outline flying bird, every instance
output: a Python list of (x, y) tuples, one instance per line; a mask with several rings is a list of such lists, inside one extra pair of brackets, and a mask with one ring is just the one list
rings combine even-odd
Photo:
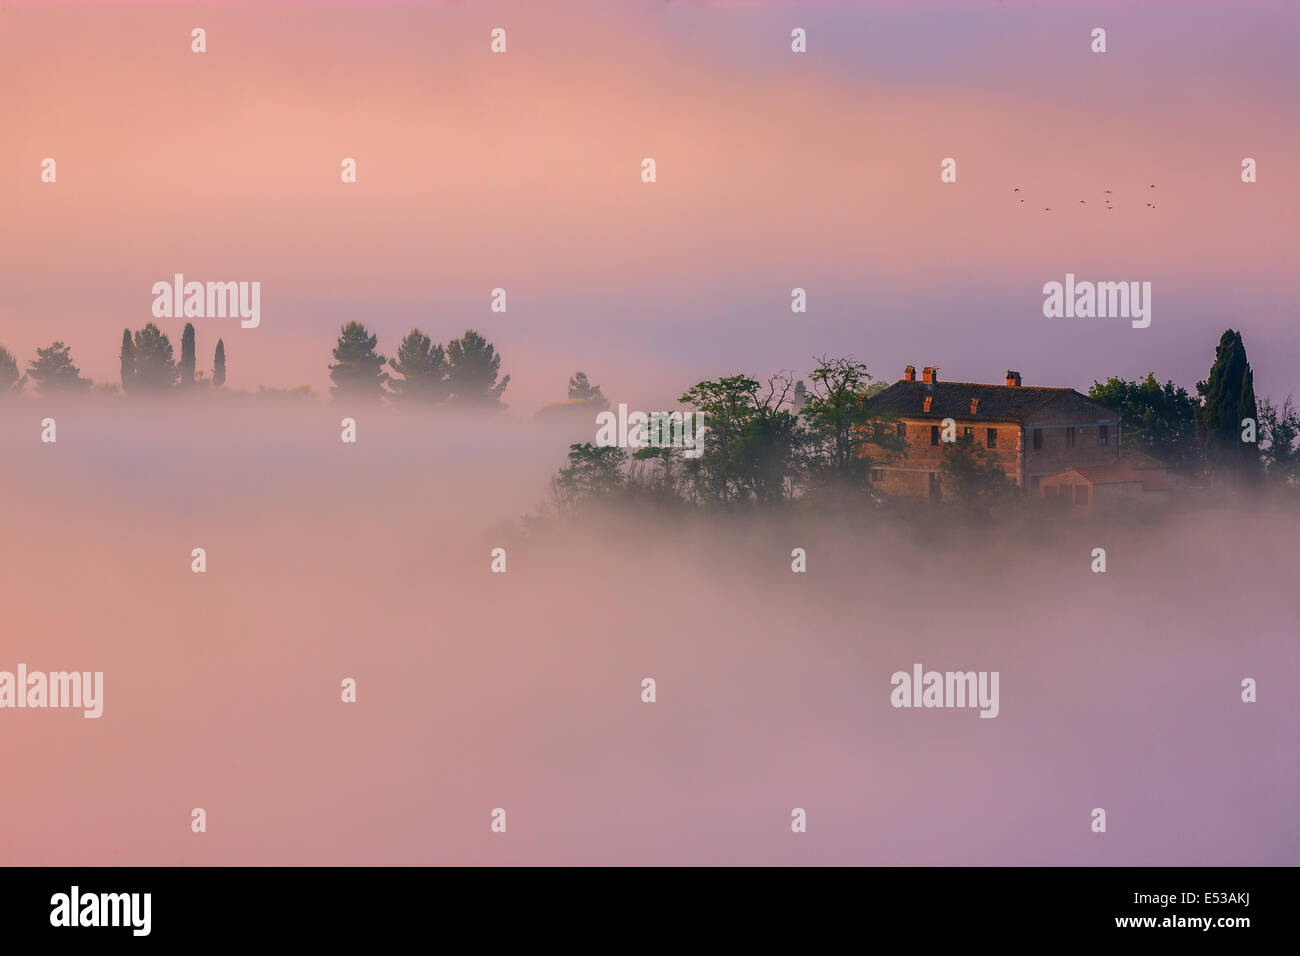
[(1020, 191), (1019, 188), (1014, 188), (1013, 191), (1018, 193)]

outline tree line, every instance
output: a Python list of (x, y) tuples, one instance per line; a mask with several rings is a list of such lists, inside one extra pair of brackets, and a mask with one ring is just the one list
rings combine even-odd
[[(123, 392), (156, 392), (169, 389), (202, 386), (223, 387), (226, 380), (226, 360), (224, 344), (219, 338), (214, 351), (211, 377), (196, 369), (196, 338), (193, 323), (187, 323), (183, 329), (181, 356), (178, 364), (169, 337), (151, 321), (141, 330), (124, 329), (119, 353), (120, 387)], [(0, 397), (17, 395), (30, 379), (38, 395), (66, 394), (87, 391), (95, 384), (73, 363), (70, 346), (56, 340), (48, 347), (38, 348), (26, 371), (20, 373), (17, 358), (0, 344)], [(119, 386), (108, 384), (95, 387), (113, 390)]]
[[(614, 502), (715, 508), (768, 507), (799, 501), (861, 504), (881, 500), (873, 486), (872, 469), (900, 457), (903, 447), (893, 418), (874, 407), (869, 398), (886, 385), (872, 380), (865, 365), (852, 357), (817, 359), (806, 385), (784, 373), (762, 382), (743, 373), (698, 383), (682, 393), (678, 402), (705, 413), (707, 426), (701, 456), (691, 459), (672, 446), (629, 449), (586, 442), (570, 445), (566, 463), (551, 482), (551, 504), (557, 516), (572, 515), (588, 504)], [(1281, 406), (1255, 398), (1252, 374), (1240, 333), (1230, 329), (1223, 334), (1207, 379), (1196, 386), (1196, 398), (1171, 381), (1160, 385), (1152, 374), (1135, 382), (1116, 377), (1092, 385), (1088, 396), (1121, 413), (1123, 447), (1144, 450), (1187, 477), (1250, 483), (1266, 479), (1293, 486), (1298, 480), (1300, 420), (1289, 397)], [(1022, 492), (977, 442), (965, 437), (942, 447), (942, 470), (949, 478), (958, 502), (981, 509)]]
[[(415, 328), (403, 338), (392, 360), (376, 352), (377, 338), (356, 321), (343, 325), (332, 353), (334, 362), (328, 366), (333, 397), (348, 400), (388, 399), (395, 402), (429, 404), (448, 403), (463, 407), (500, 408), (510, 375), (498, 379), (501, 360), (493, 345), (473, 329), (443, 345), (433, 343), (427, 335)], [(224, 388), (228, 376), (224, 340), (217, 340), (210, 374), (196, 368), (196, 335), (193, 323), (186, 323), (182, 332), (180, 358), (176, 358), (170, 338), (152, 321), (139, 330), (123, 329), (119, 358), (120, 385), (104, 384), (95, 388), (142, 394), (201, 387)], [(20, 369), (17, 357), (0, 345), (0, 399), (18, 395), (30, 380), (37, 395), (73, 394), (90, 390), (93, 384), (74, 363), (70, 347), (59, 340), (38, 350), (24, 371)], [(579, 391), (600, 388), (590, 386), (580, 372)], [(571, 382), (570, 393), (573, 397), (575, 382)]]
[(810, 386), (783, 372), (762, 382), (744, 373), (700, 382), (682, 393), (678, 402), (705, 415), (706, 428), (699, 457), (685, 457), (681, 448), (667, 445), (634, 449), (583, 442), (570, 445), (567, 463), (551, 482), (551, 503), (558, 515), (570, 515), (589, 504), (627, 498), (650, 504), (732, 508), (750, 505), (772, 506), (798, 498), (864, 500), (873, 497), (869, 473), (879, 457), (902, 450), (895, 433), (863, 398), (884, 386), (873, 383), (865, 365), (851, 357), (832, 359), (822, 357), (808, 377)]
[(1142, 380), (1127, 381), (1117, 377), (1092, 384), (1088, 396), (1121, 413), (1122, 441), (1125, 447), (1137, 446), (1181, 474), (1193, 478), (1227, 477), (1231, 480), (1251, 482), (1268, 479), (1289, 483), (1300, 477), (1299, 416), (1290, 395), (1279, 405), (1267, 398), (1257, 402), (1253, 377), (1241, 333), (1229, 328), (1222, 335), (1207, 379), (1196, 383), (1194, 394), (1170, 380), (1161, 385), (1151, 372)]
[(377, 401), (387, 398), (399, 404), (448, 404), (462, 408), (503, 409), (502, 396), (510, 380), (509, 374), (499, 379), (501, 359), (494, 346), (476, 331), (469, 329), (459, 338), (450, 340), (445, 347), (434, 342), (418, 328), (413, 329), (400, 341), (395, 358), (387, 358), (376, 351), (378, 339), (359, 322), (351, 321), (342, 327), (333, 354), (335, 362), (329, 366), (332, 396), (355, 401)]

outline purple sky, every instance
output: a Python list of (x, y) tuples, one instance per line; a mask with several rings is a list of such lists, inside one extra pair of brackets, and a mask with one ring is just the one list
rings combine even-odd
[[(702, 376), (808, 369), (813, 354), (853, 354), (891, 381), (905, 364), (938, 365), (945, 379), (996, 381), (1012, 366), (1031, 384), (1087, 386), (1095, 377), (1155, 373), (1190, 387), (1206, 375), (1221, 330), (1242, 328), (1261, 395), (1300, 391), (1292, 289), (1296, 261), (1300, 11), (1292, 4), (728, 4), (724, 3), (547, 4), (7, 6), (0, 41), (5, 142), (0, 161), (6, 228), (0, 242), (0, 341), (25, 360), (55, 337), (67, 341), (86, 375), (112, 382), (121, 330), (150, 320), (152, 282), (172, 277), (262, 282), (263, 325), (252, 331), (224, 319), (197, 319), (201, 366), (224, 337), (233, 387), (312, 385), (322, 391), (337, 326), (355, 317), (375, 330), (387, 355), (415, 324), (442, 342), (472, 325), (495, 342), (513, 379), (506, 399), (522, 414), (562, 395), (567, 375), (581, 366), (616, 399), (662, 403)], [(1152, 327), (1136, 331), (1121, 320), (1045, 320), (1041, 286), (1070, 272), (1082, 279), (1152, 281)], [(508, 53), (488, 52), (492, 27), (508, 29)], [(507, 288), (508, 313), (489, 312), (489, 291)], [(807, 289), (809, 312), (791, 314), (790, 289)], [(358, 160), (358, 183), (340, 183), (342, 157)], [(1089, 52), (1094, 26), (1108, 29), (1108, 53)], [(958, 182), (940, 183), (939, 161), (957, 159)], [(808, 53), (789, 51), (794, 26), (808, 30)], [(192, 27), (208, 30), (208, 52), (190, 52)], [(1240, 182), (1244, 156), (1258, 160), (1259, 182)], [(57, 159), (57, 183), (40, 182), (42, 158)], [(658, 182), (639, 181), (644, 156), (657, 160)], [(175, 342), (183, 320), (161, 322)]]

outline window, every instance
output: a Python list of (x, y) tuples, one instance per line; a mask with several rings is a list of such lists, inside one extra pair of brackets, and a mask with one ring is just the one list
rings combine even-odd
[(931, 446), (937, 446), (940, 442), (940, 427), (936, 425), (931, 427)]
[(1032, 445), (1035, 450), (1042, 448), (1043, 437), (1041, 428), (1033, 428)]
[(1108, 444), (1108, 425), (1101, 425), (1099, 428), (1099, 445), (1104, 446)]
[(997, 449), (997, 431), (993, 428), (989, 428), (987, 431), (987, 447), (990, 449)]
[(974, 434), (975, 430), (974, 427), (964, 427), (963, 432), (963, 437), (970, 440), (973, 442), (974, 438)]
[(1066, 444), (1067, 448), (1075, 448), (1076, 432), (1075, 427), (1071, 426), (1066, 429)]
[(1040, 484), (1041, 476), (1030, 476), (1030, 489), (1035, 491), (1039, 490)]
[(902, 440), (906, 438), (906, 423), (901, 421), (897, 423), (896, 430), (898, 439)]
[(871, 481), (876, 482), (882, 480), (883, 476), (883, 471), (880, 469), (871, 469)]

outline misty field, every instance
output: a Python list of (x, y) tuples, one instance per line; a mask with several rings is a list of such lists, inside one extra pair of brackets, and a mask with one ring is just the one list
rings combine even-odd
[[(672, 518), (633, 508), (523, 536), (520, 517), (537, 510), (571, 437), (524, 424), (358, 414), (358, 443), (339, 442), (339, 410), (328, 406), (207, 410), (99, 405), (59, 410), (57, 444), (42, 444), (36, 404), (0, 413), (0, 666), (104, 671), (104, 717), (33, 709), (0, 711), (0, 855), (7, 864), (1289, 864), (1300, 863), (1297, 822), (1300, 658), (1294, 597), (1300, 513), (1274, 508), (1213, 510), (1142, 525), (957, 526), (853, 514), (816, 517), (800, 511)], [(938, 670), (999, 671), (1002, 700), (995, 720), (968, 709), (894, 709), (889, 675), (917, 663)], [(505, 547), (509, 570), (492, 574), (490, 552)], [(806, 549), (807, 573), (791, 573), (791, 549)], [(1095, 547), (1107, 549), (1107, 573), (1089, 571)], [(1258, 703), (1241, 702), (1241, 681), (1258, 681)], [(807, 833), (791, 833), (792, 809), (807, 810)], [(207, 833), (191, 833), (191, 810), (206, 810)], [(493, 808), (506, 809), (507, 833), (490, 831)], [(206, 549), (206, 573), (191, 573), (191, 550)], [(357, 702), (341, 702), (340, 682), (356, 679)], [(1092, 833), (1090, 813), (1105, 808), (1107, 833)], [(656, 680), (656, 702), (641, 701), (644, 677)]]

